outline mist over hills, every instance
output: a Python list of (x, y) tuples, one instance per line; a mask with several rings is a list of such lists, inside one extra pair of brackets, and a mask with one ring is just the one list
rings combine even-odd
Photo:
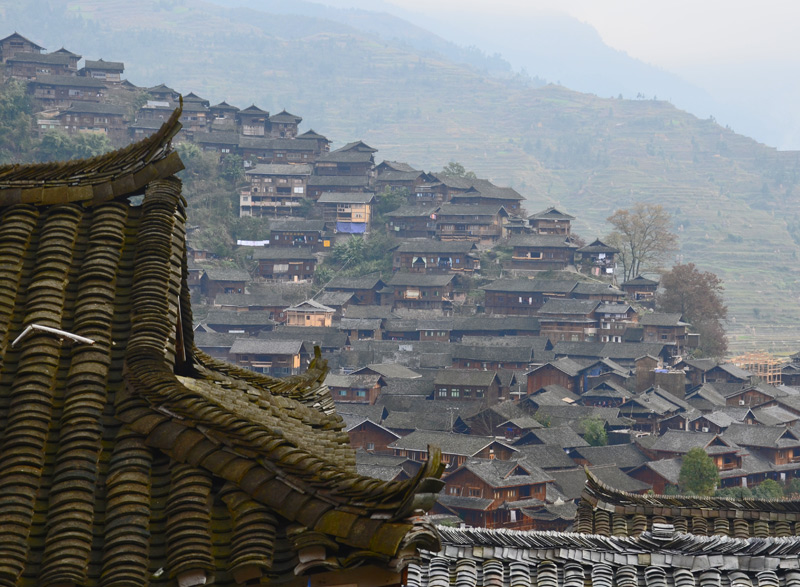
[[(772, 339), (788, 349), (800, 341), (800, 272), (797, 261), (800, 224), (794, 191), (800, 172), (797, 153), (781, 153), (706, 119), (700, 119), (658, 99), (623, 100), (584, 94), (556, 85), (541, 86), (533, 77), (517, 76), (501, 59), (461, 48), (396, 17), (334, 16), (306, 1), (292, 14), (290, 3), (272, 0), (274, 12), (210, 2), (174, 0), (145, 0), (134, 3), (117, 0), (0, 0), (4, 35), (16, 30), (53, 51), (63, 45), (87, 57), (126, 62), (125, 77), (137, 85), (148, 86), (163, 82), (184, 93), (193, 91), (215, 103), (224, 99), (243, 108), (253, 103), (274, 113), (284, 108), (303, 117), (303, 129), (313, 128), (334, 140), (335, 146), (360, 138), (379, 149), (378, 158), (401, 160), (427, 170), (437, 170), (452, 159), (499, 184), (514, 185), (527, 199), (529, 212), (557, 203), (580, 220), (576, 230), (589, 240), (608, 232), (604, 219), (616, 209), (640, 200), (662, 203), (675, 218), (682, 245), (681, 258), (718, 273), (725, 283), (731, 318), (732, 348), (762, 347)], [(530, 76), (549, 76), (532, 70)]]

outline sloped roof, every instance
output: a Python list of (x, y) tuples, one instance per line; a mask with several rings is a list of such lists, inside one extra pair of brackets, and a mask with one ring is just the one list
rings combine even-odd
[(686, 325), (682, 320), (682, 314), (678, 313), (645, 313), (639, 317), (639, 324), (643, 325), (666, 326), (675, 326)]
[(533, 214), (528, 217), (530, 219), (546, 219), (569, 220), (573, 220), (575, 217), (560, 211), (554, 207), (550, 207), (544, 210)]
[(489, 371), (462, 369), (444, 369), (437, 372), (434, 379), (435, 385), (462, 385), (489, 386), (497, 377), (496, 371)]
[(85, 60), (84, 69), (100, 69), (120, 72), (124, 71), (124, 63), (120, 62), (106, 61), (102, 59), (96, 60)]
[(465, 254), (477, 249), (477, 245), (473, 242), (463, 241), (439, 241), (431, 239), (415, 239), (404, 241), (397, 247), (396, 251), (400, 253), (404, 252), (430, 254), (453, 254), (460, 253)]
[(503, 278), (498, 279), (487, 285), (480, 288), (486, 291), (513, 292), (522, 293), (570, 293), (576, 286), (578, 281), (570, 280), (562, 280), (528, 279), (524, 278), (518, 279)]
[[(417, 475), (410, 480), (392, 484), (360, 476), (338, 415), (323, 381), (327, 366), (316, 356), (307, 373), (284, 380), (267, 377), (214, 360), (194, 348), (189, 290), (183, 274), (186, 261), (186, 213), (175, 173), (183, 166), (168, 142), (179, 129), (178, 110), (162, 130), (144, 141), (91, 160), (3, 167), (0, 176), (0, 329), (3, 333), (0, 411), (4, 422), (0, 471), (4, 503), (0, 531), (4, 582), (11, 584), (145, 584), (158, 568), (171, 580), (188, 571), (218, 585), (234, 585), (233, 575), (242, 571), (280, 581), (317, 569), (340, 569), (380, 559), (387, 568), (400, 569), (417, 546), (436, 546), (436, 531), (412, 517), (418, 507), (428, 508), (442, 484), (430, 478), (442, 472), (436, 450)], [(322, 562), (298, 559), (299, 545), (325, 549)], [(43, 330), (33, 330), (11, 347), (28, 325), (66, 330), (65, 342)], [(142, 205), (132, 206), (127, 197), (144, 192)], [(277, 536), (291, 526), (297, 530), (290, 541)]]
[(390, 286), (419, 286), (423, 287), (430, 286), (430, 287), (437, 286), (442, 287), (448, 285), (455, 277), (449, 274), (442, 275), (432, 274), (406, 273), (396, 273), (386, 284)]
[(317, 204), (339, 204), (337, 203), (365, 204), (372, 203), (375, 198), (375, 194), (372, 192), (325, 192), (320, 195), (317, 201)]
[(604, 243), (599, 239), (597, 239), (589, 244), (583, 247), (579, 248), (577, 252), (582, 253), (603, 253), (614, 254), (619, 253), (619, 250)]
[(244, 173), (249, 176), (256, 175), (277, 175), (302, 176), (300, 175), (310, 176), (313, 171), (313, 166), (305, 164), (258, 164)]
[(514, 236), (509, 240), (508, 245), (512, 247), (525, 247), (548, 248), (571, 249), (578, 249), (577, 245), (571, 242), (567, 236), (561, 235), (526, 234)]
[(302, 117), (295, 115), (291, 114), (284, 109), (280, 112), (269, 117), (269, 121), (272, 123), (283, 123), (298, 124), (302, 121)]

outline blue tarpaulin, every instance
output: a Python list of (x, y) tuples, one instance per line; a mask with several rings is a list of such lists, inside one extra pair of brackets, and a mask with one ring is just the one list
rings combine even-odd
[(348, 233), (353, 234), (366, 232), (366, 223), (340, 222), (336, 222), (336, 228), (337, 232), (342, 233)]

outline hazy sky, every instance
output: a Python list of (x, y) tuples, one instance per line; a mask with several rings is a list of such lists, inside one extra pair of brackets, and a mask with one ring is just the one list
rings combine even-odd
[[(643, 61), (669, 69), (678, 69), (703, 62), (719, 64), (766, 58), (771, 59), (800, 54), (800, 36), (797, 31), (800, 20), (800, 2), (791, 0), (490, 0), (385, 0), (389, 3), (417, 12), (438, 16), (454, 10), (476, 13), (501, 12), (521, 16), (544, 11), (566, 13), (593, 26), (607, 44)], [(331, 4), (353, 4), (352, 0), (327, 0)]]

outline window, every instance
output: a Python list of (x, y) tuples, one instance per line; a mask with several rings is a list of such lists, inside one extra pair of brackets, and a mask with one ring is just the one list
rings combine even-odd
[(440, 389), (438, 393), (439, 397), (447, 397), (447, 390), (445, 389)]
[(356, 396), (359, 397), (366, 397), (366, 390), (357, 390), (356, 392)]
[(366, 445), (366, 449), (369, 451), (373, 451), (375, 448), (375, 447), (374, 443), (370, 442), (369, 441)]
[(347, 390), (339, 390), (338, 394), (340, 395), (338, 396), (347, 396)]
[(450, 395), (454, 398), (458, 398), (460, 396), (460, 392), (457, 390), (452, 390)]

